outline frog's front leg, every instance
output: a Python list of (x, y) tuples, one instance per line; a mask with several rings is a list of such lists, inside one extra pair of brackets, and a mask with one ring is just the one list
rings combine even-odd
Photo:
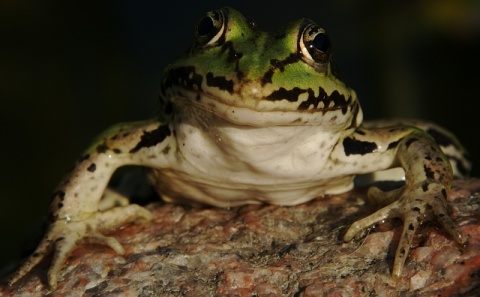
[(107, 245), (120, 254), (125, 254), (122, 245), (114, 238), (101, 234), (112, 230), (125, 223), (141, 219), (148, 220), (152, 218), (149, 211), (137, 205), (129, 205), (125, 199), (105, 189), (112, 174), (118, 167), (126, 165), (145, 165), (151, 167), (162, 168), (168, 165), (167, 153), (174, 144), (169, 125), (163, 125), (156, 121), (147, 121), (138, 123), (118, 125), (106, 131), (78, 162), (56, 191), (50, 207), (51, 223), (44, 237), (34, 253), (14, 275), (9, 280), (10, 285), (21, 278), (53, 250), (54, 254), (51, 266), (48, 273), (48, 283), (51, 288), (55, 288), (57, 284), (57, 276), (68, 256), (81, 242), (91, 242)]
[[(344, 236), (344, 241), (349, 241), (362, 231), (376, 223), (389, 218), (400, 217), (403, 221), (403, 231), (396, 252), (392, 273), (393, 278), (397, 279), (401, 276), (404, 264), (409, 253), (413, 238), (420, 224), (426, 220), (437, 219), (456, 241), (462, 245), (466, 243), (466, 239), (457, 226), (449, 216), (446, 209), (447, 190), (451, 187), (452, 170), (448, 160), (430, 136), (423, 131), (412, 128), (399, 128), (395, 132), (384, 130), (372, 130), (359, 137), (369, 137), (368, 133), (377, 135), (379, 140), (383, 138), (383, 143), (370, 153), (366, 153), (366, 157), (387, 159), (391, 158), (392, 162), (389, 167), (401, 166), (405, 172), (405, 186), (401, 189), (397, 189), (390, 192), (382, 192), (377, 189), (368, 193), (378, 200), (383, 196), (392, 203), (369, 216), (352, 224)], [(397, 140), (393, 139), (388, 141), (390, 133), (401, 137)]]

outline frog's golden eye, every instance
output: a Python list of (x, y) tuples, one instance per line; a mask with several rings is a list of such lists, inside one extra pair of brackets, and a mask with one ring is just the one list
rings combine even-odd
[(328, 63), (330, 55), (331, 45), (329, 37), (326, 35), (325, 30), (314, 24), (308, 24), (303, 30), (299, 39), (299, 48), (305, 61), (309, 63), (313, 64), (318, 67), (324, 67)]
[(196, 44), (201, 47), (208, 46), (213, 46), (218, 44), (222, 37), (224, 32), (225, 24), (225, 18), (223, 12), (219, 10), (209, 12), (200, 19), (196, 27), (195, 32)]

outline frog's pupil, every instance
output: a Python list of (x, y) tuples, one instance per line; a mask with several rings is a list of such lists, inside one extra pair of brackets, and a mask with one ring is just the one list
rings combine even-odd
[(210, 34), (214, 28), (213, 20), (209, 17), (208, 16), (203, 18), (202, 18), (199, 23), (197, 28), (197, 32), (199, 36), (204, 36)]
[(319, 50), (325, 53), (326, 52), (327, 52), (330, 46), (330, 42), (328, 37), (324, 34), (320, 33), (321, 34), (317, 34), (312, 42), (312, 45)]

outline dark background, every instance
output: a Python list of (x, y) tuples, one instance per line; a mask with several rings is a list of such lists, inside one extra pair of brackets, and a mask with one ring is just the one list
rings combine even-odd
[(302, 17), (311, 18), (326, 29), (333, 41), (333, 53), (343, 78), (358, 93), (367, 119), (386, 117), (420, 118), (436, 122), (450, 129), (466, 145), (478, 166), (478, 136), (480, 68), (480, 1), (452, 1), (444, 0), (416, 1), (363, 1), (345, 0), (311, 1), (233, 1), (180, 1), (176, 2), (111, 0), (107, 1), (30, 1), (6, 0), (0, 2), (0, 124), (1, 129), (0, 162), (0, 239), (0, 267), (18, 260), (23, 240), (30, 238), (45, 217), (52, 190), (95, 136), (108, 126), (117, 122), (140, 120), (153, 116), (157, 107), (157, 96), (163, 68), (185, 50), (192, 40), (194, 26), (204, 12), (227, 5), (232, 6), (256, 20), (260, 28), (274, 31), (287, 22)]

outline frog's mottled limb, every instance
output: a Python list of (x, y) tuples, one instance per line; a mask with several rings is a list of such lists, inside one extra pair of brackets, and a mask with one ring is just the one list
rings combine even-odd
[[(389, 148), (395, 153), (390, 167), (401, 166), (405, 171), (405, 186), (401, 189), (397, 189), (390, 192), (383, 192), (375, 188), (368, 193), (378, 200), (385, 198), (393, 202), (389, 205), (379, 210), (373, 214), (352, 224), (343, 237), (345, 241), (349, 241), (362, 231), (379, 222), (388, 218), (400, 217), (403, 221), (403, 232), (396, 252), (392, 275), (395, 280), (401, 276), (404, 264), (409, 253), (413, 237), (420, 224), (427, 220), (436, 219), (459, 244), (466, 244), (466, 238), (448, 215), (446, 208), (447, 191), (450, 187), (453, 173), (449, 162), (432, 138), (423, 131), (412, 128), (399, 128), (399, 135), (406, 133), (402, 138), (389, 144), (386, 151), (381, 148), (377, 151), (372, 150), (371, 155), (388, 153)], [(373, 130), (364, 133), (382, 133), (381, 129)]]
[(135, 204), (129, 205), (127, 200), (117, 194), (105, 189), (112, 174), (118, 167), (126, 165), (148, 165), (152, 167), (164, 167), (167, 162), (167, 154), (158, 154), (152, 155), (151, 150), (168, 151), (173, 144), (170, 140), (171, 131), (168, 125), (163, 125), (154, 120), (136, 123), (118, 125), (108, 130), (99, 139), (85, 154), (55, 192), (50, 211), (52, 222), (43, 239), (34, 253), (14, 275), (9, 279), (9, 283), (13, 284), (25, 275), (53, 250), (54, 254), (51, 266), (48, 273), (48, 285), (53, 289), (57, 284), (57, 276), (68, 256), (78, 245), (84, 242), (99, 243), (109, 246), (119, 254), (124, 254), (124, 250), (121, 244), (114, 238), (101, 235), (125, 223), (140, 220), (151, 220), (151, 215), (149, 211)]
[(452, 168), (454, 176), (459, 177), (467, 177), (469, 174), (472, 166), (469, 154), (453, 133), (433, 123), (419, 120), (407, 119), (391, 119), (387, 120), (382, 120), (368, 121), (363, 123), (363, 127), (370, 129), (375, 128), (398, 126), (410, 126), (418, 128), (424, 131), (430, 135), (440, 147), (443, 153), (448, 159)]

